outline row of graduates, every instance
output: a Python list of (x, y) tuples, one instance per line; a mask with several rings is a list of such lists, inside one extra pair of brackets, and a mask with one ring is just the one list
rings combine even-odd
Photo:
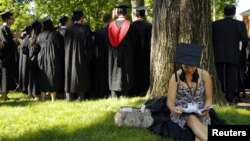
[(72, 24), (67, 25), (66, 23), (70, 23), (68, 18), (64, 16), (60, 19), (62, 26), (56, 31), (49, 16), (40, 21), (36, 20), (31, 23), (26, 29), (27, 35), (23, 40), (19, 56), (19, 89), (37, 99), (45, 100), (46, 95), (51, 95), (52, 102), (58, 97), (62, 97), (66, 96), (66, 100), (74, 100), (76, 99), (80, 101), (85, 98), (89, 98), (116, 97), (121, 95), (128, 96), (144, 96), (149, 86), (150, 47), (151, 33), (152, 28), (151, 24), (145, 21), (145, 7), (137, 9), (137, 14), (138, 20), (132, 23), (126, 19), (127, 10), (127, 6), (122, 5), (117, 7), (117, 12), (118, 16), (116, 20), (111, 20), (111, 16), (105, 15), (103, 19), (104, 26), (94, 32), (91, 31), (89, 24), (83, 22), (84, 13), (80, 10), (73, 11)]

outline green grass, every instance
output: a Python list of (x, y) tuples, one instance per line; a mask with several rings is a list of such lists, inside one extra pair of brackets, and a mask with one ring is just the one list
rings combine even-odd
[[(110, 99), (90, 100), (79, 102), (67, 102), (63, 100), (59, 100), (53, 103), (49, 101), (43, 102), (37, 102), (29, 100), (26, 95), (20, 94), (12, 93), (8, 95), (12, 98), (10, 101), (0, 101), (0, 141), (168, 141), (170, 139), (157, 136), (145, 129), (124, 127), (116, 127), (114, 123), (114, 116), (120, 106), (140, 106), (147, 98), (141, 97), (130, 98)], [(230, 106), (216, 106), (216, 110), (220, 116), (224, 118), (230, 124), (250, 124), (250, 111), (245, 109), (240, 109)]]

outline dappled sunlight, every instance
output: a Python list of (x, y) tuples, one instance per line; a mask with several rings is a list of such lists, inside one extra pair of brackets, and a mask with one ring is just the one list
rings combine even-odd
[(224, 105), (226, 106), (217, 106), (215, 109), (220, 117), (221, 117), (227, 121), (227, 124), (238, 125), (250, 125), (250, 111), (249, 109), (241, 108), (237, 108), (234, 106)]
[[(0, 116), (0, 139), (5, 140), (26, 141), (37, 141), (52, 140), (69, 141), (96, 140), (96, 141), (103, 140), (113, 140), (136, 141), (147, 140), (149, 141), (154, 140), (159, 141), (163, 138), (154, 135), (145, 129), (122, 127), (116, 127), (114, 123), (114, 116), (120, 106), (139, 106), (146, 100), (140, 97), (136, 97), (132, 98), (119, 98), (92, 100), (86, 100), (82, 102), (67, 102), (63, 100), (58, 100), (55, 102), (46, 101), (46, 102), (21, 101), (15, 102), (11, 101), (3, 102), (0, 108), (1, 111)], [(27, 104), (19, 104), (24, 102)]]

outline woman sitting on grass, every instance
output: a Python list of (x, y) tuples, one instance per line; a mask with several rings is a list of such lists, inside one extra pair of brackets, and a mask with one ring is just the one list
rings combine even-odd
[(190, 110), (197, 110), (212, 105), (212, 83), (211, 78), (208, 72), (204, 70), (196, 67), (200, 64), (201, 53), (202, 51), (202, 47), (196, 45), (186, 44), (181, 44), (178, 46), (175, 61), (175, 63), (183, 64), (182, 65), (181, 69), (177, 71), (177, 73), (172, 75), (169, 84), (168, 94), (167, 105), (171, 112), (170, 117), (173, 122), (178, 124), (183, 129), (187, 128), (191, 129), (195, 136), (195, 141), (206, 141), (208, 138), (208, 128), (207, 126), (211, 124), (209, 113), (209, 109), (204, 110), (203, 112), (199, 114), (186, 112), (184, 109), (188, 108)]

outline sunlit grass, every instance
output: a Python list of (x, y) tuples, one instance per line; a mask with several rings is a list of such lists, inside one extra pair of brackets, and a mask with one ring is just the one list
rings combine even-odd
[[(120, 106), (139, 106), (147, 99), (143, 97), (112, 99), (89, 100), (78, 102), (67, 102), (63, 100), (59, 100), (53, 103), (49, 101), (41, 102), (31, 101), (26, 95), (10, 93), (11, 100), (6, 102), (0, 100), (0, 141), (74, 141), (166, 141), (170, 139), (157, 136), (145, 129), (124, 127), (116, 127), (114, 123), (114, 116)], [(215, 111), (230, 124), (250, 124), (250, 111), (245, 109), (240, 109), (230, 106), (216, 106)]]

